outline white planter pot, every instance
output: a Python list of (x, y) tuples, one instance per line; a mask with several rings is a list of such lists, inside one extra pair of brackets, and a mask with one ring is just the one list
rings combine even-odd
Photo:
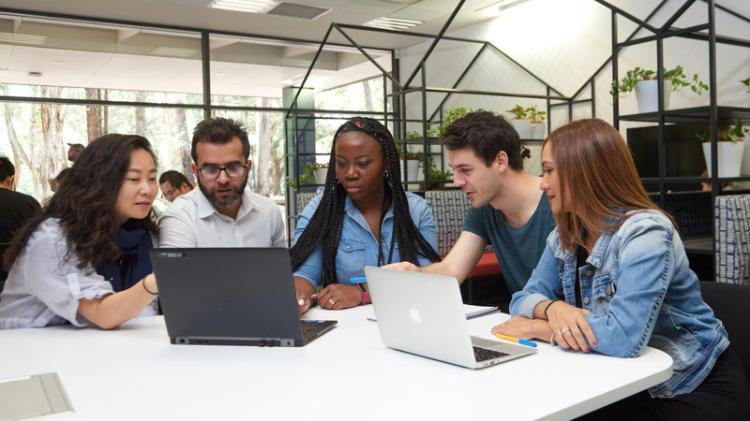
[[(423, 180), (422, 171), (420, 171), (419, 162), (418, 160), (407, 160), (402, 162), (402, 180), (406, 179), (410, 182)], [(406, 169), (404, 172), (403, 162), (406, 162)]]
[(530, 120), (526, 119), (511, 119), (510, 121), (512, 125), (518, 134), (521, 139), (530, 139), (531, 134), (530, 131), (531, 127)]
[(325, 184), (326, 176), (327, 176), (328, 168), (316, 168), (314, 174), (316, 184)]
[[(658, 98), (657, 94), (658, 90), (658, 82), (655, 78), (654, 80), (646, 80), (638, 82), (635, 88), (635, 91), (638, 108), (639, 113), (646, 113), (658, 111)], [(670, 80), (664, 80), (664, 110), (668, 109), (669, 105), (670, 96), (672, 89), (672, 84)]]
[[(721, 141), (717, 143), (718, 151), (718, 177), (738, 177), (740, 174), (740, 169), (742, 162), (744, 147), (744, 141), (738, 142)], [(710, 142), (703, 142), (703, 147), (704, 157), (706, 161), (708, 172), (708, 176), (712, 175)]]
[(546, 126), (544, 123), (531, 123), (530, 128), (530, 139), (537, 139), (535, 140), (543, 139), (545, 138), (545, 134)]

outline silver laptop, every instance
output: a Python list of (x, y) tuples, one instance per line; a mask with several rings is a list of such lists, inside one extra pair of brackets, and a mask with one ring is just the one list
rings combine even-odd
[(365, 271), (382, 341), (387, 347), (473, 369), (483, 368), (535, 353), (537, 349), (517, 344), (497, 341), (471, 336), (464, 310), (457, 280), (451, 277), (415, 272), (399, 271), (367, 266)]

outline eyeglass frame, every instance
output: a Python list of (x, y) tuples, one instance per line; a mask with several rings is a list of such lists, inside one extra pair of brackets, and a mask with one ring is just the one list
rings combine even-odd
[[(238, 161), (235, 161), (223, 166), (212, 164), (206, 164), (200, 167), (196, 168), (198, 174), (203, 178), (207, 180), (215, 180), (219, 178), (223, 170), (229, 179), (235, 179), (240, 178), (245, 175), (246, 172), (249, 167), (249, 163), (242, 164)], [(236, 165), (242, 168), (242, 173), (236, 176), (232, 176), (229, 172), (229, 166), (233, 166)], [(207, 176), (203, 171), (208, 168), (211, 168), (214, 167), (218, 169), (217, 174), (213, 177)]]
[(174, 188), (169, 191), (165, 192), (162, 192), (162, 198), (166, 200), (170, 200), (170, 198), (180, 189), (178, 188)]

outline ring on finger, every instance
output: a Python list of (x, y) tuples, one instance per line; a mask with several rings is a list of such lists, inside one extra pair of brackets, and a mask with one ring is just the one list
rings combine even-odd
[(560, 329), (560, 335), (565, 335), (563, 334), (568, 333), (572, 330), (571, 329), (567, 327)]
[(335, 304), (335, 300), (334, 302), (333, 298), (329, 298), (328, 302), (329, 302), (330, 305), (334, 305)]

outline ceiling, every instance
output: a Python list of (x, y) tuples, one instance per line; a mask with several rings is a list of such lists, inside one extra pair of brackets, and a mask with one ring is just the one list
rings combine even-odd
[[(290, 2), (332, 10), (314, 20), (220, 10), (207, 7), (211, 0), (2, 0), (1, 8), (150, 24), (306, 40), (311, 42), (280, 42), (268, 39), (212, 34), (210, 40), (212, 94), (219, 95), (282, 97), (282, 87), (299, 83), (311, 63), (320, 42), (332, 22), (356, 25), (381, 17), (415, 19), (425, 22), (412, 30), (437, 35), (457, 4), (455, 0), (292, 0)], [(196, 32), (162, 31), (144, 26), (57, 20), (32, 15), (0, 13), (0, 83), (100, 88), (125, 90), (187, 93), (198, 94), (202, 93), (200, 33)], [(324, 51), (305, 86), (326, 89), (380, 74), (379, 70), (354, 48), (337, 48), (332, 46)], [(423, 42), (425, 37), (389, 34), (347, 29), (348, 33), (359, 45), (390, 50)], [(467, 0), (449, 29), (454, 30), (490, 18), (476, 10), (495, 4), (500, 0)], [(367, 50), (385, 70), (390, 70), (390, 54), (383, 50)], [(329, 42), (350, 45), (342, 35), (334, 31)]]
[[(320, 41), (332, 22), (359, 25), (376, 18), (385, 17), (421, 20), (423, 24), (412, 29), (417, 32), (437, 34), (457, 4), (457, 0), (288, 0), (292, 3), (329, 9), (329, 12), (313, 20), (269, 15), (238, 12), (208, 8), (209, 0), (16, 0), (3, 0), (1, 4), (3, 8), (82, 16), (213, 30)], [(362, 31), (352, 31), (351, 36), (361, 45), (392, 49), (412, 45), (424, 40), (424, 38)], [(496, 3), (500, 0), (467, 0), (449, 28), (453, 30), (490, 18), (485, 14), (476, 11)], [(330, 40), (347, 45), (346, 38), (335, 32)]]

